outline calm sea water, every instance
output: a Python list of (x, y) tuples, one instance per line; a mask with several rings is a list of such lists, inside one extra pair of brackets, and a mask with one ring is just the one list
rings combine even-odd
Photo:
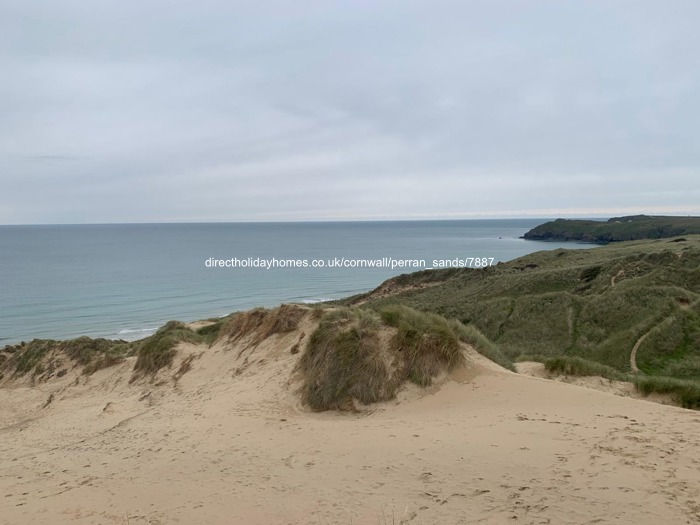
[[(170, 319), (195, 320), (259, 306), (273, 306), (283, 302), (311, 302), (342, 297), (372, 289), (389, 277), (414, 270), (403, 268), (361, 268), (329, 267), (335, 259), (376, 259), (385, 257), (426, 261), (428, 268), (435, 259), (478, 257), (503, 261), (540, 250), (573, 245), (519, 240), (527, 230), (547, 219), (325, 223), (274, 223), (17, 226), (0, 226), (0, 345), (36, 338), (67, 338), (82, 335), (130, 339), (143, 338)], [(307, 260), (308, 268), (213, 268), (206, 265), (206, 259), (282, 259)], [(324, 261), (325, 268), (311, 267), (313, 259)]]

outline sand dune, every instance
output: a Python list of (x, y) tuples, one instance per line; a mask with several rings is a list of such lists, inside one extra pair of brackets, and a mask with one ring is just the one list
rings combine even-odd
[[(700, 413), (582, 387), (506, 371), (467, 348), (468, 364), (426, 390), (406, 386), (395, 401), (354, 412), (310, 412), (300, 405), (293, 368), (299, 356), (289, 351), (302, 334), (311, 334), (315, 322), (306, 316), (297, 331), (268, 338), (256, 347), (220, 343), (209, 349), (183, 344), (174, 367), (151, 381), (129, 384), (132, 363), (128, 361), (85, 378), (77, 373), (36, 386), (6, 384), (0, 390), (0, 523), (15, 524), (383, 524), (470, 524), (474, 523), (579, 524), (590, 523), (679, 524), (700, 522)], [(190, 371), (178, 376), (179, 362), (190, 356)]]

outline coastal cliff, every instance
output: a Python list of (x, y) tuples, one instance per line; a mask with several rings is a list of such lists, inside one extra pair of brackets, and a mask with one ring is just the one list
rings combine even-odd
[(665, 238), (700, 233), (700, 217), (652, 216), (640, 215), (610, 218), (608, 221), (592, 220), (559, 219), (542, 224), (528, 231), (522, 238), (529, 240), (550, 241), (571, 241), (603, 244), (622, 241)]

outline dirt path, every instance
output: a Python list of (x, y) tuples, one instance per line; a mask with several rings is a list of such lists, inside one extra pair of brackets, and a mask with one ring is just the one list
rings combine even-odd
[(610, 283), (611, 287), (614, 287), (617, 279), (625, 275), (625, 273), (623, 269), (620, 269), (617, 273), (617, 274), (612, 277)]
[(670, 315), (655, 325), (644, 334), (638, 338), (633, 347), (630, 356), (630, 363), (631, 371), (635, 373), (639, 372), (636, 362), (636, 355), (639, 348), (644, 341), (651, 333), (659, 328), (663, 325), (673, 320), (675, 315)]
[(646, 338), (656, 327), (655, 326), (640, 337), (638, 339), (635, 343), (632, 349), (630, 356), (630, 365), (632, 373), (638, 373), (639, 371), (636, 362), (636, 357), (637, 351), (640, 346)]

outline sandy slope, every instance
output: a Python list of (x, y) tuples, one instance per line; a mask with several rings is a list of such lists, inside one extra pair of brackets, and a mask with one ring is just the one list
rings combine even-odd
[(671, 395), (654, 393), (645, 396), (636, 389), (633, 383), (629, 382), (612, 380), (597, 376), (572, 376), (560, 374), (553, 374), (546, 371), (543, 363), (537, 362), (519, 362), (514, 364), (517, 371), (522, 374), (558, 381), (606, 392), (619, 396), (630, 397), (652, 401), (663, 404), (677, 406)]
[[(160, 387), (146, 382), (128, 386), (131, 362), (102, 371), (74, 386), (75, 375), (56, 383), (0, 389), (0, 524), (30, 524), (370, 524), (551, 523), (678, 524), (700, 522), (700, 413), (504, 371), (470, 351), (470, 365), (428, 392), (410, 386), (397, 401), (358, 413), (308, 413), (299, 404), (289, 377), (297, 356), (288, 352), (301, 333), (273, 337), (238, 356), (240, 348), (182, 348), (182, 356), (203, 353), (177, 383), (164, 375)], [(308, 335), (313, 327), (307, 318), (300, 330)], [(41, 409), (53, 391), (53, 402)]]

